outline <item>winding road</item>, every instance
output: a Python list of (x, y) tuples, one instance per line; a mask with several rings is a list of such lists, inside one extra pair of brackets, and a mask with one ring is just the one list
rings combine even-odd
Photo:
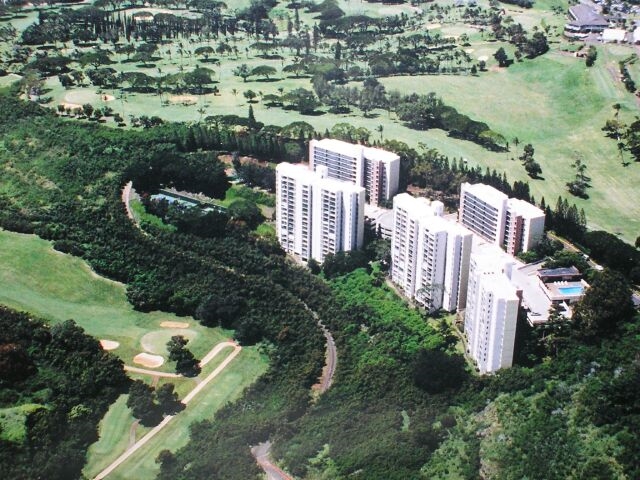
[[(212, 359), (224, 348), (232, 347), (233, 351), (223, 360), (219, 366), (189, 392), (181, 402), (186, 406), (192, 401), (194, 397), (228, 366), (228, 365), (240, 352), (242, 347), (235, 342), (227, 341), (218, 344), (204, 357), (200, 364), (202, 367)], [(132, 455), (157, 435), (173, 418), (179, 414), (166, 416), (161, 422), (138, 441), (131, 446), (113, 462), (95, 477), (94, 480), (100, 480), (105, 478), (109, 475)], [(140, 373), (151, 373), (158, 376), (161, 372), (146, 371)]]
[[(322, 322), (316, 312), (312, 310), (305, 304), (306, 309), (313, 317), (322, 330), (326, 340), (325, 347), (325, 365), (318, 382), (311, 388), (321, 394), (325, 393), (332, 385), (337, 363), (337, 351), (334, 339), (331, 333)], [(295, 480), (271, 461), (270, 452), (272, 444), (269, 440), (252, 447), (251, 452), (258, 464), (266, 474), (268, 480)]]

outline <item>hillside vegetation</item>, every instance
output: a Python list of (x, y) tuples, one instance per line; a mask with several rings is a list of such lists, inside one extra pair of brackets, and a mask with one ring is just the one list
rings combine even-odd
[[(11, 118), (0, 119), (4, 150), (0, 160), (0, 224), (3, 228), (35, 233), (54, 242), (55, 247), (82, 257), (98, 272), (127, 283), (127, 297), (138, 310), (161, 309), (194, 316), (204, 325), (232, 328), (241, 344), (261, 343), (270, 360), (270, 369), (235, 401), (218, 410), (214, 418), (192, 426), (189, 445), (176, 452), (161, 455), (160, 478), (165, 480), (211, 478), (247, 480), (260, 474), (248, 447), (271, 438), (276, 458), (295, 475), (305, 478), (364, 478), (368, 479), (447, 478), (519, 478), (526, 472), (529, 479), (602, 478), (639, 478), (638, 447), (640, 330), (629, 301), (630, 289), (624, 278), (607, 270), (595, 278), (572, 327), (530, 333), (520, 340), (519, 366), (492, 377), (477, 377), (462, 359), (449, 323), (424, 319), (383, 287), (379, 273), (360, 270), (328, 281), (290, 263), (270, 237), (261, 237), (242, 218), (217, 217), (216, 229), (199, 229), (196, 217), (188, 232), (147, 229), (144, 235), (127, 218), (119, 195), (123, 184), (132, 179), (152, 191), (162, 184), (189, 181), (190, 175), (221, 197), (227, 180), (218, 165), (216, 148), (205, 148), (210, 168), (203, 172), (194, 156), (196, 128), (173, 124), (139, 132), (110, 130), (96, 125), (68, 122), (8, 94), (0, 95), (0, 110), (14, 112)], [(333, 387), (315, 403), (310, 393), (324, 362), (324, 338), (308, 308), (317, 313), (333, 334), (338, 348), (338, 368)], [(254, 135), (236, 137), (220, 126), (204, 133), (220, 149), (221, 139), (247, 150), (265, 148)]]

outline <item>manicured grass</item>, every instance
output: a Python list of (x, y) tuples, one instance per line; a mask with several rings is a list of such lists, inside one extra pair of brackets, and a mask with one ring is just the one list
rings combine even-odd
[(99, 431), (100, 439), (89, 447), (87, 455), (87, 463), (84, 469), (84, 473), (88, 478), (92, 478), (110, 464), (117, 452), (122, 452), (129, 446), (129, 436), (131, 425), (135, 420), (126, 404), (129, 395), (123, 394), (110, 407), (107, 413), (99, 424)]
[[(116, 480), (133, 478), (143, 480), (155, 478), (159, 470), (159, 466), (154, 461), (161, 450), (168, 449), (174, 452), (188, 442), (189, 427), (193, 422), (213, 418), (216, 411), (227, 403), (237, 398), (243, 390), (258, 378), (266, 369), (265, 359), (258, 353), (256, 348), (252, 347), (243, 350), (214, 381), (195, 397), (188, 407), (173, 420), (151, 441), (139, 450), (122, 465), (112, 473), (109, 478)], [(93, 467), (98, 463), (93, 463), (87, 466), (85, 473), (94, 475), (99, 472), (99, 468)], [(123, 451), (111, 453), (111, 461), (118, 457)], [(221, 360), (231, 352), (226, 349), (220, 353)]]
[[(159, 324), (164, 321), (186, 322), (196, 334), (188, 346), (196, 356), (202, 356), (216, 344), (230, 337), (230, 333), (222, 330), (203, 327), (191, 317), (178, 317), (172, 314), (161, 312), (141, 313), (134, 310), (125, 298), (125, 286), (98, 276), (80, 259), (54, 251), (49, 243), (35, 236), (18, 234), (0, 230), (0, 303), (16, 309), (30, 312), (55, 323), (69, 319), (73, 319), (95, 338), (118, 341), (120, 345), (114, 352), (128, 364), (133, 366), (132, 357), (142, 351), (141, 340), (148, 333), (155, 332), (164, 339), (165, 331)], [(172, 371), (166, 363), (157, 370)]]
[[(197, 358), (201, 358), (218, 343), (230, 338), (230, 332), (202, 327), (192, 317), (180, 317), (160, 312), (145, 313), (135, 312), (125, 299), (124, 285), (96, 276), (81, 259), (55, 252), (49, 243), (32, 235), (17, 234), (0, 230), (0, 303), (36, 314), (54, 323), (72, 318), (93, 336), (119, 341), (121, 346), (113, 351), (131, 365), (132, 356), (142, 351), (141, 342), (148, 343), (152, 350), (162, 352), (168, 338), (173, 334), (186, 334), (190, 339), (189, 348)], [(190, 423), (212, 417), (217, 409), (238, 396), (266, 370), (267, 360), (253, 347), (246, 347), (231, 363), (164, 431), (114, 474), (113, 478), (155, 478), (158, 466), (153, 462), (160, 450), (167, 448), (174, 450), (186, 444)], [(90, 477), (98, 473), (122, 453), (129, 443), (129, 430), (134, 419), (126, 405), (126, 395), (122, 395), (111, 407), (100, 425), (100, 440), (90, 448), (85, 474)], [(3, 435), (19, 436), (19, 423), (15, 412), (0, 411)], [(174, 383), (181, 399), (198, 384), (194, 378), (160, 380)], [(231, 351), (225, 348), (221, 353), (205, 366), (201, 375), (205, 376), (216, 368)], [(159, 326), (161, 321), (189, 322), (189, 329), (164, 329)], [(136, 439), (141, 438), (148, 429), (139, 425), (136, 431)], [(173, 363), (166, 363), (158, 370), (173, 371)], [(130, 375), (151, 382), (149, 375)]]
[[(558, 36), (565, 21), (564, 15), (551, 12), (551, 7), (567, 8), (566, 0), (538, 0), (531, 10), (503, 4), (507, 14), (530, 30), (534, 27), (549, 29), (552, 51), (540, 58), (517, 63), (506, 69), (497, 69), (492, 55), (502, 45), (513, 57), (513, 46), (488, 40), (487, 35), (459, 23), (460, 9), (453, 9), (442, 19), (431, 18), (434, 14), (429, 5), (420, 5), (425, 13), (423, 22), (442, 25), (432, 30), (446, 36), (468, 33), (471, 44), (468, 49), (472, 58), (487, 57), (489, 70), (476, 77), (447, 75), (381, 78), (388, 90), (424, 93), (434, 91), (448, 103), (475, 119), (483, 121), (510, 140), (517, 137), (521, 145), (507, 153), (489, 152), (472, 143), (451, 138), (441, 131), (416, 132), (407, 128), (383, 111), (375, 111), (366, 119), (356, 108), (352, 113), (339, 115), (327, 113), (324, 106), (318, 115), (311, 116), (265, 106), (260, 100), (252, 105), (256, 119), (268, 124), (285, 125), (295, 121), (306, 121), (319, 131), (324, 131), (341, 121), (375, 132), (378, 125), (384, 125), (383, 138), (403, 141), (414, 147), (422, 143), (452, 157), (468, 158), (469, 163), (507, 172), (509, 179), (529, 181), (534, 196), (553, 204), (561, 194), (586, 211), (590, 227), (619, 233), (626, 241), (634, 241), (640, 228), (640, 207), (635, 188), (640, 176), (636, 163), (623, 168), (615, 142), (604, 137), (600, 129), (613, 114), (611, 104), (622, 104), (621, 119), (629, 121), (637, 111), (636, 98), (624, 90), (618, 78), (618, 61), (635, 52), (631, 46), (613, 45), (598, 46), (598, 59), (594, 68), (586, 69), (584, 61), (559, 50), (570, 44)], [(138, 67), (131, 63), (121, 63), (123, 55), (114, 55), (112, 67), (119, 71), (139, 70), (152, 75), (175, 73), (182, 68), (187, 72), (197, 65), (210, 66), (215, 72), (219, 95), (191, 95), (196, 103), (188, 106), (176, 101), (164, 107), (159, 96), (117, 90), (103, 92), (115, 96), (114, 100), (105, 102), (93, 87), (64, 90), (56, 77), (46, 81), (55, 105), (62, 101), (75, 102), (94, 101), (96, 107), (110, 106), (128, 122), (130, 115), (145, 115), (180, 121), (193, 121), (212, 115), (236, 114), (246, 116), (249, 105), (242, 93), (249, 89), (262, 94), (280, 94), (300, 87), (312, 89), (310, 77), (294, 78), (282, 72), (282, 68), (293, 61), (293, 52), (285, 48), (278, 50), (283, 59), (262, 59), (251, 49), (245, 50), (255, 39), (238, 34), (235, 41), (240, 55), (219, 56), (222, 65), (203, 64), (201, 58), (188, 55), (178, 56), (176, 45), (163, 45), (154, 69)], [(570, 166), (577, 153), (583, 157), (592, 180), (588, 200), (570, 197), (565, 185), (575, 175)], [(412, 11), (409, 6), (390, 6), (343, 0), (339, 4), (348, 14), (391, 15), (393, 10)], [(535, 159), (542, 165), (544, 180), (531, 180), (517, 160), (513, 162), (509, 158), (517, 158), (525, 143), (532, 143), (536, 151)], [(234, 69), (244, 62), (251, 68), (260, 65), (271, 65), (279, 72), (269, 81), (251, 76), (247, 82), (233, 75)], [(285, 35), (287, 15), (293, 16), (293, 11), (281, 6), (272, 13)], [(320, 42), (317, 54), (332, 57), (330, 47), (334, 40)], [(308, 25), (315, 23), (314, 16), (301, 10), (301, 20)], [(631, 76), (640, 81), (640, 65), (630, 65)], [(205, 41), (189, 44), (190, 51), (216, 41)], [(242, 8), (245, 3), (234, 3), (233, 8)], [(64, 47), (70, 52), (76, 47), (69, 44)], [(487, 8), (488, 2), (482, 0), (479, 5)], [(371, 140), (380, 138), (377, 133), (372, 133)], [(366, 69), (366, 65), (356, 60), (358, 65)], [(114, 126), (110, 118), (105, 124)]]

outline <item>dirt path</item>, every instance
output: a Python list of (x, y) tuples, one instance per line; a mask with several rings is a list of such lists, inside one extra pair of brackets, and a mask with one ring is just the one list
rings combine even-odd
[[(233, 342), (228, 341), (217, 344), (205, 357), (209, 361), (224, 348), (230, 347), (234, 349), (225, 360), (199, 384), (190, 391), (182, 401), (187, 407), (197, 394), (225, 369), (228, 365), (240, 352), (242, 347)], [(176, 415), (169, 415), (143, 437), (129, 448), (113, 462), (95, 477), (94, 480), (104, 479), (138, 450), (155, 437)], [(157, 375), (160, 372), (152, 372)]]

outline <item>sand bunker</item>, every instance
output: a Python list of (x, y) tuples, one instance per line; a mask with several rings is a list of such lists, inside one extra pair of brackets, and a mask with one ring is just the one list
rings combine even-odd
[(89, 103), (94, 104), (100, 102), (109, 102), (115, 100), (115, 96), (103, 93), (98, 93), (94, 90), (90, 89), (78, 89), (69, 92), (65, 95), (63, 103), (66, 104), (75, 104), (79, 106)]
[(66, 110), (70, 110), (72, 111), (77, 108), (78, 109), (82, 109), (82, 105), (73, 103), (67, 103), (65, 102), (60, 104), (63, 105), (65, 109)]
[(164, 358), (159, 355), (154, 355), (147, 353), (140, 353), (134, 357), (133, 362), (137, 364), (141, 365), (147, 368), (156, 368), (161, 366), (164, 362)]
[(439, 23), (433, 23), (435, 24), (430, 24), (426, 26), (426, 29), (429, 30), (438, 29), (442, 27), (443, 26)]
[(173, 95), (169, 97), (169, 102), (173, 103), (194, 104), (196, 104), (198, 99), (195, 96), (191, 95)]
[(168, 321), (165, 321), (161, 322), (160, 326), (164, 328), (170, 328), (185, 329), (189, 327), (189, 323), (184, 322)]
[(489, 57), (486, 55), (482, 55), (478, 57), (478, 61), (485, 61), (485, 62), (487, 61)]
[(101, 338), (100, 343), (102, 347), (105, 351), (113, 350), (119, 347), (119, 342), (110, 340), (102, 339)]

